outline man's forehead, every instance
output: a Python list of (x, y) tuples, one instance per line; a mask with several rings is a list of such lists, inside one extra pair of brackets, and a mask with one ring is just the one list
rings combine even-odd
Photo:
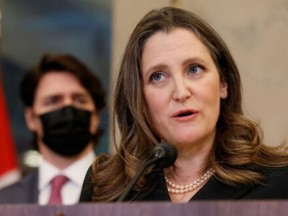
[(89, 97), (89, 93), (86, 91), (73, 91), (69, 92), (59, 91), (48, 91), (50, 92), (45, 92), (41, 94), (39, 94), (37, 95), (39, 99), (43, 99), (48, 98), (57, 97), (61, 98), (59, 97), (69, 97), (73, 98), (78, 97)]
[(83, 87), (79, 81), (74, 75), (67, 73), (46, 73), (41, 79), (36, 89), (35, 95), (41, 96), (52, 95), (58, 95), (64, 94), (62, 95), (68, 94), (72, 95), (73, 94), (88, 94), (87, 90)]

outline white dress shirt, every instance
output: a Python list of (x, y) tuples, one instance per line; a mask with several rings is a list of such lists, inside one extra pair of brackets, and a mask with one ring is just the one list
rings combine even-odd
[(50, 183), (52, 179), (56, 176), (60, 174), (64, 175), (70, 179), (62, 188), (61, 193), (63, 205), (70, 205), (78, 203), (80, 196), (81, 191), (83, 182), (87, 171), (90, 166), (93, 162), (95, 158), (95, 154), (92, 152), (85, 157), (77, 161), (65, 169), (64, 170), (60, 170), (47, 161), (43, 159), (40, 163), (39, 170), (39, 178), (38, 187), (39, 191), (38, 204), (42, 205), (46, 205), (50, 196), (51, 191), (51, 187)]

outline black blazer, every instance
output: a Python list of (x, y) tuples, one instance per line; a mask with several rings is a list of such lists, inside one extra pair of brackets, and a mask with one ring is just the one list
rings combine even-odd
[[(266, 177), (261, 183), (257, 184), (248, 184), (235, 186), (231, 186), (221, 182), (215, 175), (192, 197), (190, 201), (197, 200), (221, 200), (258, 199), (288, 199), (288, 167), (284, 167), (282, 168), (268, 168), (262, 169), (262, 174)], [(127, 200), (130, 200), (132, 196), (134, 201), (171, 201), (168, 192), (164, 178), (163, 171), (159, 171), (161, 172), (156, 173), (157, 178), (156, 183), (153, 188), (143, 191), (139, 193), (134, 196), (132, 192)], [(80, 198), (80, 202), (92, 202), (92, 182), (91, 184), (92, 169), (90, 168), (87, 172), (82, 189)], [(155, 180), (155, 176), (150, 179)]]
[(31, 203), (38, 203), (38, 168), (30, 173), (18, 182), (1, 190), (0, 191), (0, 204), (6, 204), (10, 203), (10, 204)]

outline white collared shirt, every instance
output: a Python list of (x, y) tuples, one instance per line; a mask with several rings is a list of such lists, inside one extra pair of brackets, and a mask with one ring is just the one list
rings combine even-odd
[(47, 161), (43, 159), (39, 167), (39, 178), (38, 187), (39, 193), (38, 200), (38, 204), (42, 205), (46, 205), (50, 196), (51, 191), (51, 187), (50, 183), (52, 179), (56, 176), (60, 174), (64, 175), (70, 179), (62, 188), (61, 193), (63, 205), (70, 205), (78, 203), (79, 201), (81, 191), (83, 182), (87, 171), (90, 166), (93, 162), (95, 158), (95, 154), (92, 152), (85, 157), (77, 161), (65, 169), (64, 170), (60, 170)]

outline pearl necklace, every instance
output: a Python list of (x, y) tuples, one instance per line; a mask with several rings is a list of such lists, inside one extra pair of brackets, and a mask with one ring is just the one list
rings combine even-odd
[(209, 179), (215, 172), (216, 171), (212, 168), (208, 170), (205, 173), (197, 179), (191, 183), (186, 185), (178, 185), (172, 182), (165, 176), (165, 180), (168, 185), (167, 184), (168, 191), (169, 193), (180, 194), (187, 193), (192, 191), (199, 187), (201, 185)]

